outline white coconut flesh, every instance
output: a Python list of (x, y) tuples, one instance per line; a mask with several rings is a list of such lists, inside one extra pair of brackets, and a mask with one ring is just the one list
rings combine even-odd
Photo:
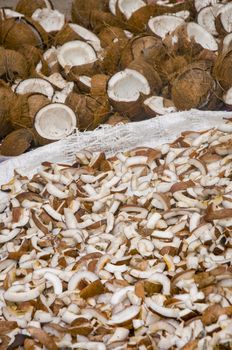
[(140, 0), (118, 0), (118, 7), (120, 11), (124, 14), (127, 19), (129, 19), (132, 15), (134, 12), (143, 7), (147, 5), (146, 4), (144, 1)]
[(200, 25), (207, 30), (210, 34), (215, 35), (219, 34), (218, 33), (216, 29), (215, 20), (217, 16), (218, 12), (222, 6), (223, 5), (218, 4), (214, 6), (209, 6), (202, 9), (198, 14), (197, 20), (199, 25)]
[(0, 8), (0, 17), (1, 19), (10, 18), (19, 18), (24, 17), (24, 15), (20, 13), (15, 11), (8, 8)]
[(83, 75), (84, 76), (79, 76), (79, 79), (78, 80), (84, 85), (89, 88), (91, 88), (91, 79), (92, 81), (91, 77), (90, 77)]
[(232, 88), (230, 88), (223, 96), (223, 100), (225, 104), (232, 106)]
[(220, 16), (221, 24), (224, 29), (227, 33), (231, 33), (232, 31), (232, 3), (228, 3), (227, 5), (222, 6), (218, 13)]
[(187, 20), (190, 16), (190, 12), (187, 10), (182, 10), (184, 11), (179, 11), (174, 14), (170, 13), (170, 15), (175, 15), (173, 16), (179, 17), (185, 20)]
[(195, 0), (195, 8), (198, 13), (201, 9), (202, 9), (208, 6), (213, 5), (220, 3), (220, 1), (218, 0)]
[(164, 98), (160, 96), (151, 96), (151, 97), (147, 99), (144, 101), (144, 105), (148, 106), (148, 107), (156, 113), (160, 115), (163, 115), (167, 113), (175, 112), (176, 110), (177, 109), (173, 106), (174, 107), (165, 107), (164, 102)]
[(42, 9), (38, 9), (33, 13), (32, 18), (36, 21), (40, 23), (40, 24), (46, 32), (55, 32), (61, 30), (61, 29), (64, 25), (65, 21), (65, 15), (56, 10), (48, 9), (49, 8), (44, 8)]
[(190, 40), (193, 39), (196, 43), (200, 44), (203, 48), (213, 51), (217, 51), (218, 49), (218, 45), (214, 37), (206, 30), (201, 26), (198, 24), (194, 22), (189, 22), (187, 25), (187, 35)]
[(232, 43), (232, 33), (231, 33), (227, 35), (226, 35), (223, 40), (223, 49), (224, 53), (226, 51), (231, 47)]
[(71, 67), (75, 66), (79, 66), (87, 64), (94, 63), (97, 59), (96, 53), (95, 52), (93, 48), (88, 44), (84, 42), (77, 40), (75, 41), (71, 41), (64, 44), (59, 50), (58, 57), (58, 61), (59, 63), (63, 68), (67, 66), (71, 68)]
[(112, 76), (108, 83), (108, 88), (107, 90), (109, 98), (115, 101), (126, 102), (132, 102), (137, 101), (141, 93), (145, 95), (150, 95), (150, 87), (148, 82), (146, 78), (141, 74), (135, 70), (131, 69), (126, 69), (119, 72)]
[(117, 0), (109, 0), (109, 8), (110, 12), (114, 15), (116, 15), (116, 8)]
[(88, 43), (91, 44), (96, 51), (100, 51), (102, 49), (100, 39), (92, 32), (82, 26), (73, 23), (69, 23), (70, 28), (82, 38)]
[(44, 79), (38, 78), (31, 78), (23, 80), (17, 85), (15, 91), (18, 94), (37, 93), (43, 94), (45, 95), (50, 99), (51, 99), (54, 93), (54, 89), (50, 82)]
[(34, 126), (38, 134), (42, 137), (49, 140), (59, 140), (69, 135), (73, 132), (77, 125), (76, 116), (72, 109), (64, 104), (60, 103), (53, 103), (46, 106), (39, 110), (35, 117), (35, 122)]
[(149, 20), (148, 25), (148, 26), (152, 32), (161, 38), (164, 39), (166, 35), (172, 32), (179, 26), (185, 23), (184, 19), (176, 16), (170, 15), (164, 15), (160, 16), (153, 17)]

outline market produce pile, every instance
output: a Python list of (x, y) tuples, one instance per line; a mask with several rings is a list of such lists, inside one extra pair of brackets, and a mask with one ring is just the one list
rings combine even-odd
[(166, 113), (194, 108), (209, 110), (226, 109), (232, 105), (232, 52), (231, 48), (232, 36), (232, 3), (228, 1), (189, 0), (182, 2), (174, 1), (114, 0), (74, 0), (71, 11), (72, 19), (70, 23), (61, 12), (54, 10), (49, 0), (19, 0), (14, 10), (4, 8), (0, 9), (0, 138), (3, 139), (0, 154), (8, 156), (19, 155), (32, 147), (36, 147), (62, 138), (74, 132), (76, 128), (81, 131), (94, 129), (103, 123), (113, 124), (145, 119)]
[(0, 313), (0, 349), (49, 349), (139, 350), (170, 349), (194, 350), (230, 349), (232, 342), (231, 334), (232, 324), (232, 238), (231, 234), (232, 220), (232, 152), (231, 123), (222, 126), (221, 130), (213, 129), (202, 132), (185, 132), (171, 144), (166, 144), (155, 149), (142, 147), (108, 158), (102, 153), (79, 152), (73, 166), (44, 162), (42, 170), (31, 178), (16, 173), (14, 179), (1, 188), (9, 195), (0, 205)]

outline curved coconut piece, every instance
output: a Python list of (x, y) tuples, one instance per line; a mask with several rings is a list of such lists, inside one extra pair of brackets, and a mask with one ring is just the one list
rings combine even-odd
[(227, 34), (224, 38), (222, 42), (222, 46), (221, 51), (224, 52), (229, 51), (231, 49), (232, 45), (232, 33), (228, 34)]
[(98, 34), (101, 44), (102, 47), (105, 48), (115, 42), (121, 39), (127, 39), (127, 37), (124, 30), (121, 28), (111, 26), (107, 26)]
[(39, 78), (29, 78), (31, 79), (22, 80), (17, 86), (15, 90), (16, 93), (21, 95), (29, 93), (37, 93), (45, 95), (51, 100), (53, 95), (54, 95), (54, 89), (50, 82), (47, 81), (47, 80)]
[(157, 66), (157, 70), (162, 78), (163, 81), (170, 82), (176, 74), (190, 63), (191, 59), (189, 57), (185, 56), (180, 56), (176, 55), (173, 57), (171, 57), (158, 63), (157, 62), (156, 68)]
[(5, 156), (17, 156), (23, 153), (29, 149), (30, 148), (34, 138), (32, 131), (28, 129), (20, 129), (10, 133), (4, 140), (0, 147), (0, 154), (4, 155)]
[(16, 7), (16, 11), (17, 11), (24, 14), (26, 16), (31, 17), (34, 12), (39, 8), (39, 9), (44, 8), (52, 9), (53, 7), (53, 6), (50, 0), (29, 0), (31, 1), (25, 0), (19, 0), (17, 3)]
[(149, 117), (154, 117), (158, 115), (164, 115), (169, 113), (176, 112), (177, 110), (174, 104), (171, 100), (163, 98), (162, 96), (152, 96), (144, 101), (144, 109), (146, 113)]
[(127, 20), (131, 17), (134, 12), (143, 7), (147, 5), (146, 4), (143, 0), (118, 0), (117, 2), (116, 11), (118, 10), (121, 15)]
[(222, 87), (223, 89), (227, 90), (231, 87), (232, 77), (232, 49), (229, 50), (224, 52), (223, 52), (219, 55), (218, 56), (213, 69), (213, 75)]
[(103, 96), (93, 97), (86, 95), (80, 95), (73, 92), (68, 97), (65, 102), (65, 103), (71, 107), (78, 116), (78, 126), (81, 131), (87, 130), (91, 130), (95, 128), (101, 124), (105, 122), (109, 115), (110, 111), (110, 106), (107, 97)]
[(18, 95), (19, 96), (16, 95), (14, 99), (14, 105), (13, 103), (10, 109), (10, 122), (14, 129), (27, 128), (32, 128), (33, 124), (33, 122), (30, 116), (29, 117), (29, 112), (27, 100), (27, 95), (22, 96)]
[(184, 70), (184, 72), (180, 73), (173, 83), (171, 93), (173, 102), (177, 109), (182, 110), (187, 110), (193, 108), (197, 108), (202, 109), (207, 107), (212, 97), (217, 98), (213, 95), (216, 88), (216, 84), (214, 80), (208, 71), (200, 67), (194, 66), (190, 64)]
[(20, 13), (9, 8), (3, 7), (1, 8), (0, 9), (0, 19), (3, 20), (9, 18), (17, 18), (24, 17), (24, 14)]
[(34, 127), (36, 132), (39, 137), (38, 141), (40, 145), (59, 140), (64, 138), (69, 135), (73, 133), (77, 125), (77, 119), (75, 114), (73, 110), (69, 107), (64, 104), (60, 103), (52, 103), (45, 106), (39, 110), (35, 116)]
[(221, 34), (225, 34), (224, 35), (232, 32), (232, 4), (230, 3), (227, 4), (220, 7), (217, 13), (216, 24), (217, 31)]
[(91, 11), (95, 10), (106, 11), (108, 10), (108, 0), (74, 0), (72, 4), (72, 9), (71, 13), (73, 22), (84, 26), (88, 28), (90, 23), (90, 17)]
[(108, 74), (114, 74), (116, 70), (117, 71), (119, 70), (121, 55), (128, 42), (128, 39), (120, 39), (113, 42), (108, 46), (105, 49), (103, 53), (103, 57), (100, 63), (102, 72)]
[(47, 9), (49, 8), (45, 8), (41, 9), (37, 9), (34, 13), (33, 12), (32, 19), (39, 23), (42, 27), (47, 33), (56, 32), (60, 30), (61, 30), (65, 23), (65, 16), (57, 10)]
[(92, 69), (94, 64), (97, 60), (96, 54), (93, 48), (88, 44), (82, 41), (77, 40), (75, 41), (69, 42), (65, 44), (59, 49), (57, 58), (60, 65), (67, 73), (71, 70), (71, 68), (75, 67), (75, 73), (80, 75), (84, 74)]
[(7, 81), (11, 81), (11, 82), (18, 78), (22, 78), (23, 79), (27, 78), (28, 74), (28, 70), (25, 59), (21, 54), (17, 52), (17, 51), (0, 48), (0, 78), (4, 79)]
[(168, 15), (161, 15), (163, 16), (159, 16), (151, 18), (148, 23), (148, 26), (152, 33), (154, 33), (154, 34), (162, 39), (164, 39), (166, 35), (172, 33), (170, 32), (174, 32), (177, 27), (185, 23), (184, 19), (176, 16)]
[(194, 42), (202, 46), (202, 48), (207, 49), (213, 51), (217, 51), (218, 49), (218, 45), (214, 37), (206, 30), (198, 24), (193, 22), (190, 22), (186, 24), (186, 27), (187, 35), (190, 40), (194, 40)]
[(111, 14), (111, 13), (98, 10), (94, 9), (96, 10), (91, 11), (90, 16), (90, 26), (94, 31), (95, 33), (99, 33), (101, 30), (107, 26), (113, 26), (121, 28), (126, 30), (127, 29), (131, 30), (130, 29), (130, 27), (127, 22), (126, 22), (118, 17)]
[(2, 81), (0, 81), (0, 127), (0, 139), (4, 137), (10, 132), (13, 130), (10, 121), (10, 110), (11, 104), (8, 102), (14, 103), (14, 100), (15, 96), (11, 89)]
[(91, 89), (91, 84), (92, 78), (84, 75), (82, 75), (77, 78), (75, 82), (79, 90), (84, 93), (89, 93)]
[(151, 90), (148, 82), (146, 78), (140, 73), (135, 70), (131, 69), (126, 69), (119, 72), (112, 76), (108, 83), (107, 93), (112, 105), (117, 111), (121, 112), (125, 115), (132, 119), (136, 119), (141, 116), (142, 109), (141, 104), (141, 100), (142, 96), (150, 94)]
[(94, 96), (106, 96), (107, 92), (107, 83), (110, 77), (104, 74), (97, 74), (93, 76), (92, 75), (91, 84), (91, 95)]
[(220, 9), (222, 6), (221, 4), (217, 4), (213, 6), (208, 6), (203, 8), (198, 14), (197, 19), (198, 24), (202, 26), (204, 28), (211, 34), (215, 36), (219, 35), (218, 34), (218, 32), (216, 28), (216, 18)]
[(116, 16), (116, 10), (117, 0), (109, 0), (109, 9), (112, 14)]
[(208, 6), (213, 5), (217, 2), (218, 2), (218, 0), (214, 1), (216, 0), (194, 0), (194, 5), (197, 12), (199, 12), (204, 8)]
[(140, 59), (132, 61), (129, 65), (128, 68), (135, 70), (143, 75), (147, 80), (149, 84), (150, 88), (150, 93), (155, 94), (159, 94), (163, 86), (162, 81), (157, 71), (148, 63), (141, 59)]

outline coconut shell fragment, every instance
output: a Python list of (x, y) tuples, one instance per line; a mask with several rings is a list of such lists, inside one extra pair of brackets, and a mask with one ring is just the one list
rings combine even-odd
[(3, 141), (0, 147), (0, 154), (4, 155), (5, 156), (17, 156), (23, 153), (31, 147), (34, 137), (34, 136), (31, 130), (27, 129), (21, 129), (14, 131), (7, 135), (5, 139)]
[(17, 3), (16, 7), (16, 11), (17, 11), (24, 14), (25, 16), (29, 16), (29, 17), (33, 14), (36, 9), (41, 8), (48, 8), (53, 9), (52, 2), (49, 1), (51, 0), (29, 0), (31, 1), (25, 0), (19, 0)]

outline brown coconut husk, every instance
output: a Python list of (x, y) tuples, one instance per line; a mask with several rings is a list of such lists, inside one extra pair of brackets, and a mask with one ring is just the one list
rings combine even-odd
[(90, 14), (90, 24), (91, 30), (92, 28), (95, 33), (98, 33), (107, 26), (119, 27), (120, 28), (124, 29), (128, 29), (128, 26), (126, 22), (111, 14), (111, 13), (98, 10), (92, 10)]
[(116, 42), (112, 42), (104, 51), (104, 57), (101, 63), (101, 69), (103, 73), (109, 74), (113, 74), (118, 70), (119, 70), (121, 54), (128, 42), (128, 41), (127, 37), (126, 39), (120, 39)]
[[(4, 81), (0, 80), (0, 139), (1, 139), (7, 135), (7, 134), (13, 130), (12, 126), (10, 122), (10, 110), (11, 104), (15, 103), (14, 102), (15, 96), (13, 92), (10, 88)], [(8, 102), (11, 101), (11, 103)]]
[(96, 74), (98, 75), (94, 75), (91, 80), (91, 95), (94, 96), (106, 96), (107, 92), (107, 83), (109, 78), (110, 77), (104, 74)]
[(94, 61), (96, 62), (81, 65), (79, 66), (74, 66), (69, 70), (68, 68), (67, 72), (63, 71), (62, 74), (65, 75), (66, 79), (69, 81), (78, 82), (80, 76), (85, 75), (90, 77), (101, 72), (101, 68), (99, 62), (100, 61)]
[(217, 58), (213, 69), (213, 74), (214, 78), (218, 81), (224, 90), (228, 90), (232, 85), (232, 49), (228, 50), (228, 51), (220, 53)]
[(78, 126), (81, 131), (94, 129), (98, 126), (106, 121), (109, 115), (110, 111), (110, 106), (107, 97), (101, 96), (96, 97), (92, 97), (87, 95), (80, 95), (74, 92), (68, 96), (65, 102), (67, 105), (71, 107), (76, 114), (79, 122)]
[(1, 48), (0, 49), (0, 78), (10, 82), (13, 82), (15, 79), (20, 78), (24, 79), (28, 77), (29, 74), (26, 60), (25, 59), (19, 52), (13, 50), (9, 50)]
[(191, 58), (187, 56), (173, 56), (175, 57), (170, 57), (166, 60), (157, 64), (157, 69), (164, 82), (168, 82), (173, 79), (173, 76), (176, 76), (179, 72), (179, 71), (183, 70), (183, 67), (185, 67), (191, 62)]
[(36, 113), (43, 107), (47, 105), (51, 102), (47, 97), (47, 96), (40, 94), (29, 94), (27, 98), (28, 110), (28, 114), (31, 119), (32, 123), (33, 123)]
[(101, 46), (104, 48), (105, 48), (111, 44), (116, 40), (125, 39), (127, 39), (127, 37), (123, 29), (118, 27), (108, 26), (106, 26), (106, 27), (102, 29), (98, 35), (99, 38), (101, 42)]
[(129, 64), (128, 68), (133, 69), (137, 71), (143, 75), (147, 80), (150, 86), (151, 92), (151, 94), (159, 94), (162, 88), (163, 84), (161, 79), (157, 71), (148, 63), (141, 59), (138, 59), (133, 61)]
[(0, 154), (4, 155), (5, 156), (16, 156), (20, 155), (26, 151), (30, 148), (33, 142), (34, 138), (32, 131), (29, 129), (20, 129), (12, 132), (8, 135), (6, 137), (3, 141), (2, 145), (0, 147)]
[(17, 95), (12, 106), (10, 110), (10, 122), (14, 129), (28, 128), (32, 128), (33, 124), (33, 122), (30, 117), (29, 114), (28, 106), (27, 101), (27, 95)]
[(147, 96), (146, 97), (141, 94), (139, 98), (135, 101), (125, 102), (120, 102), (110, 99), (111, 104), (114, 108), (114, 110), (118, 112), (124, 117), (128, 118), (132, 121), (138, 121), (146, 119), (146, 115), (142, 107), (143, 103)]
[(42, 50), (39, 49), (33, 46), (25, 44), (26, 45), (22, 45), (22, 47), (17, 51), (20, 53), (25, 57), (29, 73), (31, 74), (29, 75), (34, 75), (35, 73), (35, 69), (42, 57)]
[[(29, 0), (31, 1), (25, 0), (19, 0), (16, 6), (16, 11), (21, 13), (25, 15), (26, 16), (31, 17), (35, 10), (41, 8), (46, 8), (46, 2), (43, 0)], [(49, 1), (52, 9), (53, 7), (53, 6), (51, 2)]]
[(56, 46), (60, 45), (61, 46), (67, 42), (77, 40), (83, 40), (83, 38), (78, 35), (69, 25), (68, 23), (66, 24), (65, 24), (61, 30), (57, 32), (54, 38), (54, 45)]
[(177, 109), (182, 110), (187, 110), (193, 108), (197, 108), (202, 109), (209, 108), (209, 102), (211, 102), (211, 107), (214, 103), (215, 107), (216, 107), (218, 100), (218, 96), (216, 96), (216, 88), (217, 86), (215, 81), (208, 70), (198, 66), (200, 64), (190, 64), (181, 72), (173, 82), (171, 91), (172, 95), (172, 99)]
[(90, 14), (92, 10), (108, 11), (108, 1), (106, 0), (74, 0), (72, 4), (72, 8), (71, 13), (73, 22), (84, 26), (88, 28), (90, 23)]
[(133, 60), (142, 59), (147, 62), (154, 66), (158, 63), (163, 62), (167, 55), (167, 51), (163, 44), (161, 39), (151, 35), (140, 35), (131, 39), (123, 50), (121, 56), (120, 61), (120, 65), (122, 69), (126, 68)]

